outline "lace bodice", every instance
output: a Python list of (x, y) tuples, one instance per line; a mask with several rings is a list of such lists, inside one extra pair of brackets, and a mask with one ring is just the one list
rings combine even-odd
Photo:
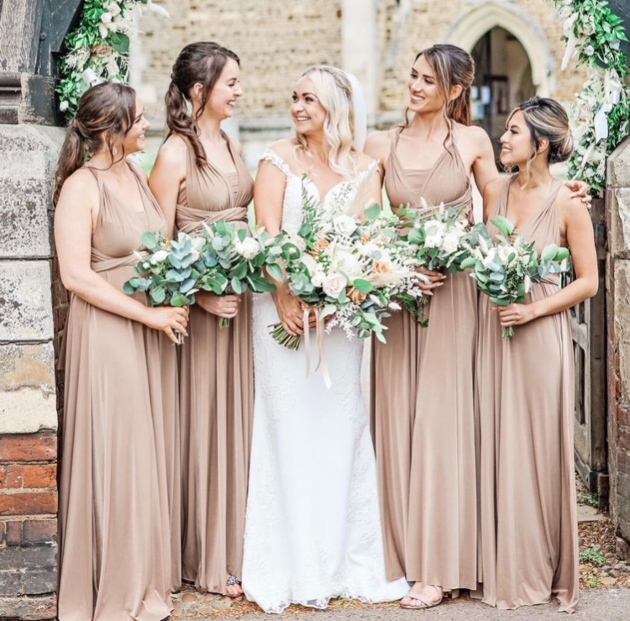
[[(296, 230), (300, 227), (302, 220), (302, 208), (304, 196), (320, 204), (321, 200), (317, 186), (308, 176), (301, 176), (293, 173), (287, 163), (273, 150), (267, 149), (262, 155), (260, 159), (270, 161), (284, 173), (287, 178), (283, 203), (282, 228), (290, 230)], [(365, 170), (360, 172), (353, 179), (343, 180), (334, 185), (326, 194), (322, 205), (322, 209), (331, 209), (333, 205), (337, 208), (349, 205), (356, 193), (358, 187), (365, 177), (376, 172), (379, 163), (375, 161)]]

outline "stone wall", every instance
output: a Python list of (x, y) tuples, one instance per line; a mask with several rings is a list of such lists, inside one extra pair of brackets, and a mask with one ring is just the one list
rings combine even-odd
[(4, 224), (0, 229), (0, 618), (49, 619), (56, 615), (57, 465), (58, 393), (55, 376), (56, 354), (55, 340), (65, 320), (66, 297), (52, 262), (50, 182), (53, 164), (56, 160), (61, 130), (20, 124), (0, 126), (0, 221)]
[[(606, 198), (608, 223), (607, 301), (608, 315), (608, 383), (609, 387), (608, 410), (608, 443), (610, 486), (610, 509), (617, 531), (626, 541), (630, 540), (630, 140), (626, 140), (615, 152), (608, 162), (608, 185)], [(619, 553), (630, 559), (630, 547), (619, 539)]]
[[(132, 84), (137, 87), (145, 103), (149, 117), (160, 127), (163, 121), (163, 96), (168, 86), (170, 70), (178, 51), (187, 43), (197, 40), (215, 40), (235, 50), (242, 60), (242, 83), (246, 94), (238, 104), (238, 115), (243, 127), (267, 126), (271, 119), (286, 119), (293, 81), (305, 67), (321, 61), (345, 67), (341, 36), (355, 28), (354, 38), (367, 37), (374, 50), (374, 85), (378, 92), (377, 111), (386, 120), (399, 117), (405, 98), (408, 68), (418, 50), (437, 42), (462, 43), (457, 28), (459, 23), (477, 41), (500, 17), (504, 26), (527, 44), (532, 55), (540, 55), (538, 83), (544, 82), (543, 94), (553, 96), (564, 102), (570, 102), (585, 80), (585, 71), (573, 68), (561, 73), (560, 66), (565, 47), (562, 41), (562, 22), (548, 0), (440, 0), (364, 0), (362, 13), (357, 13), (359, 3), (346, 0), (297, 0), (287, 3), (276, 0), (159, 0), (171, 15), (171, 20), (146, 12), (141, 24), (143, 35), (134, 46), (132, 57)], [(361, 25), (372, 10), (376, 24), (375, 36)]]

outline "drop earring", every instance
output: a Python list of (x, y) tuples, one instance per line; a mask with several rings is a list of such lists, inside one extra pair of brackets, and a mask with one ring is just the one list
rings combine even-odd
[(112, 155), (115, 157), (116, 156), (118, 152), (116, 147), (114, 146), (112, 149)]

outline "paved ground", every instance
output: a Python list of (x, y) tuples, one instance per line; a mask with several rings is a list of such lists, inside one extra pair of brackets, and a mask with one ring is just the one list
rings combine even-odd
[[(346, 608), (333, 606), (325, 611), (300, 609), (299, 612), (286, 612), (278, 617), (258, 612), (230, 618), (245, 621), (257, 621), (278, 619), (284, 621), (413, 621), (420, 619), (431, 621), (529, 621), (553, 620), (557, 621), (566, 618), (572, 621), (630, 621), (630, 589), (596, 589), (582, 592), (578, 611), (570, 617), (558, 616), (556, 603), (532, 607), (525, 607), (515, 611), (499, 611), (476, 601), (472, 601), (466, 596), (454, 601), (447, 600), (441, 605), (433, 609), (424, 611), (414, 611), (404, 610), (397, 606), (381, 606), (354, 608)], [(217, 618), (208, 616), (208, 620)], [(195, 621), (201, 621), (198, 617)]]

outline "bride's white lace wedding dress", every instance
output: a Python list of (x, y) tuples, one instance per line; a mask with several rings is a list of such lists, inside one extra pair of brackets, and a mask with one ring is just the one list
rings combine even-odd
[[(405, 580), (386, 582), (379, 510), (375, 460), (361, 388), (362, 340), (348, 340), (343, 331), (336, 328), (325, 337), (325, 354), (333, 387), (326, 389), (321, 371), (305, 378), (306, 362), (303, 344), (298, 351), (290, 351), (274, 341), (268, 331), (270, 325), (278, 322), (276, 307), (269, 293), (255, 296), (254, 311), (255, 406), (242, 579), (246, 596), (267, 612), (281, 612), (292, 603), (324, 608), (332, 597), (343, 596), (370, 602), (397, 600), (409, 590)], [(293, 174), (287, 164), (273, 151), (267, 150), (263, 156), (281, 169), (287, 177), (283, 206), (282, 227), (299, 228), (302, 216), (303, 189), (319, 202), (316, 186), (307, 179)], [(375, 168), (370, 168), (351, 180), (338, 183), (328, 193), (323, 201), (350, 201), (364, 175), (374, 174)]]

